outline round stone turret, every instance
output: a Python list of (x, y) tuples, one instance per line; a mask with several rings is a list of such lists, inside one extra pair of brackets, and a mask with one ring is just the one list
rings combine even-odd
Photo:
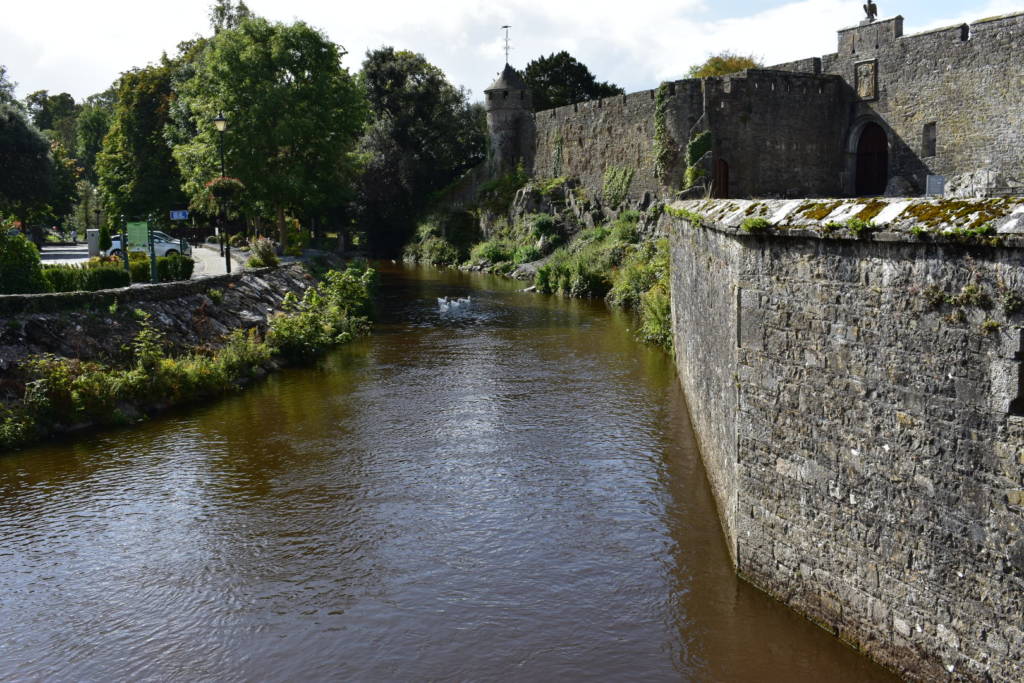
[(531, 94), (522, 76), (507, 63), (494, 83), (485, 90), (485, 104), (489, 134), (491, 139), (491, 153), (490, 162), (495, 172), (503, 172), (515, 167), (518, 162), (523, 161), (524, 165), (530, 165), (533, 140), (533, 107)]

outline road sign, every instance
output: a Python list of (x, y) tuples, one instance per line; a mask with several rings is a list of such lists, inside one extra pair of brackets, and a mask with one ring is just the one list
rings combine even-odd
[(189, 212), (186, 210), (176, 210), (170, 212), (170, 220), (174, 221), (179, 220), (187, 220), (189, 217)]
[(127, 233), (128, 248), (148, 249), (150, 241), (149, 222), (141, 221), (139, 222), (130, 222), (126, 223)]

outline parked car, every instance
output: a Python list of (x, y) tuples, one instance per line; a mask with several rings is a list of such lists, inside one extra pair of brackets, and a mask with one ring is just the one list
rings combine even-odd
[[(154, 247), (157, 257), (168, 256), (175, 254), (181, 254), (187, 256), (191, 255), (192, 249), (187, 241), (177, 239), (160, 231), (153, 231)], [(122, 253), (121, 248), (120, 235), (112, 237), (111, 247), (107, 253), (111, 256), (120, 257)], [(133, 251), (148, 252), (148, 249), (142, 246), (133, 246), (129, 249)]]

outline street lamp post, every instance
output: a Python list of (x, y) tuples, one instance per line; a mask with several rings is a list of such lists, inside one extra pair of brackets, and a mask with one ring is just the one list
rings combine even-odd
[[(213, 122), (219, 134), (221, 171), (221, 179), (226, 176), (225, 164), (224, 141), (224, 135), (228, 126), (228, 122), (221, 111), (213, 121)], [(227, 214), (226, 209), (224, 213), (221, 232), (222, 234), (222, 253), (225, 257), (225, 265), (227, 273), (231, 274), (230, 243), (226, 230)]]

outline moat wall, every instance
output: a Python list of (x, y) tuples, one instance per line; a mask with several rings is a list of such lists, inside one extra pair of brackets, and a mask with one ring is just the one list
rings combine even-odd
[[(1005, 313), (1000, 302), (1008, 292), (1024, 293), (1024, 263), (1020, 247), (970, 246), (889, 233), (867, 240), (825, 238), (798, 231), (755, 236), (721, 225), (694, 227), (687, 219), (665, 215), (663, 226), (671, 233), (673, 322), (679, 374), (692, 409), (694, 426), (740, 574), (903, 676), (918, 680), (1022, 680), (1024, 658), (1024, 425), (1021, 374), (1023, 313)], [(938, 290), (954, 298), (956, 305), (937, 301)], [(965, 295), (979, 291), (993, 302)]]

